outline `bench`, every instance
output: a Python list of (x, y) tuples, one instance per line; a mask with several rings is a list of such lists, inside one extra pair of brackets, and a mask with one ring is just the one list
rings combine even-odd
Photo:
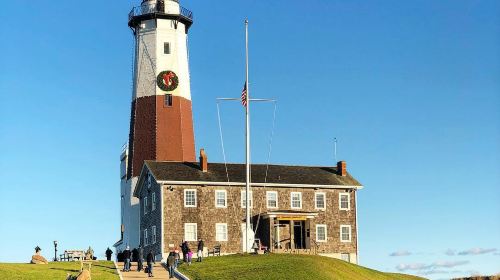
[(211, 250), (208, 251), (208, 255), (209, 257), (211, 253), (214, 257), (217, 253), (218, 256), (220, 256), (221, 250), (221, 245), (219, 244), (215, 246), (214, 246), (213, 250), (209, 251)]
[(67, 250), (63, 253), (65, 254), (60, 254), (60, 260), (63, 261), (73, 261), (76, 259), (81, 260), (79, 259), (83, 259), (85, 255), (84, 251), (80, 250)]

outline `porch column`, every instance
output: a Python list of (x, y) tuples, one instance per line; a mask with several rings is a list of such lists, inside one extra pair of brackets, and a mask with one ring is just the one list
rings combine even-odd
[(291, 219), (289, 222), (290, 230), (290, 246), (291, 248), (289, 249), (295, 249), (294, 231), (294, 223)]

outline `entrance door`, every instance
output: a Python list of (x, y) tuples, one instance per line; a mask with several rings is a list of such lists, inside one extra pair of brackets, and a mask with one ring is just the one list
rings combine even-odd
[[(241, 225), (242, 229), (242, 251), (244, 252), (248, 252), (248, 253), (252, 252), (252, 247), (254, 243), (254, 237), (255, 235), (253, 230), (251, 229), (253, 228), (252, 224), (250, 224), (250, 228), (246, 229), (246, 223), (242, 223)], [(246, 246), (245, 239), (247, 239), (248, 248), (245, 249), (245, 244)]]
[(294, 228), (293, 233), (294, 231), (294, 239), (295, 249), (304, 249), (304, 229), (305, 229), (304, 225), (304, 221), (294, 221), (293, 224)]

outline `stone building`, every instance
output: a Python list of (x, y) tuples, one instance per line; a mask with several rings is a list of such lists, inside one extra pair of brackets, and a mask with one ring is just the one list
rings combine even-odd
[[(252, 227), (255, 231), (255, 237), (272, 252), (283, 253), (288, 252), (318, 254), (342, 259), (357, 263), (357, 236), (356, 191), (363, 187), (346, 170), (346, 162), (339, 162), (337, 167), (324, 167), (273, 165), (252, 165), (252, 181), (250, 205), (252, 216)], [(134, 194), (140, 201), (141, 214), (140, 219), (141, 244), (145, 246), (146, 251), (151, 250), (160, 258), (184, 240), (189, 241), (191, 248), (196, 248), (198, 238), (202, 238), (208, 250), (217, 245), (221, 245), (221, 252), (227, 254), (244, 252), (245, 182), (245, 166), (241, 164), (227, 164), (219, 163), (208, 163), (204, 154), (198, 163), (186, 162), (146, 161), (141, 172)]]
[(121, 185), (121, 236), (115, 247), (120, 254), (126, 247), (135, 248), (142, 244), (146, 252), (152, 251), (159, 260), (165, 258), (170, 249), (187, 240), (192, 248), (196, 248), (197, 238), (203, 238), (207, 251), (219, 244), (223, 254), (238, 253), (244, 251), (245, 240), (256, 238), (260, 245), (276, 253), (295, 253), (318, 254), (338, 258), (357, 263), (358, 249), (356, 193), (363, 186), (346, 171), (346, 163), (342, 161), (334, 167), (295, 166), (283, 165), (252, 165), (250, 201), (252, 237), (245, 229), (245, 164), (209, 163), (203, 149), (196, 162), (187, 43), (187, 34), (193, 22), (193, 13), (180, 6), (178, 0), (143, 0), (140, 6), (133, 8), (129, 15), (129, 26), (133, 32), (135, 41), (134, 81), (131, 108), (129, 141), (120, 155)]

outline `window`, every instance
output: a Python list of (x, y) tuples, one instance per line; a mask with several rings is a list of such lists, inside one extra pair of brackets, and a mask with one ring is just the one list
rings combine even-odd
[(349, 225), (341, 225), (340, 228), (340, 236), (341, 242), (351, 242), (351, 226)]
[(278, 198), (277, 191), (268, 191), (266, 192), (267, 202), (267, 208), (277, 208), (278, 206)]
[(340, 193), (339, 196), (339, 209), (342, 210), (350, 210), (350, 194), (348, 193)]
[(152, 211), (156, 210), (156, 194), (154, 193), (152, 193)]
[(227, 228), (227, 224), (225, 223), (216, 223), (216, 241), (227, 241), (228, 239)]
[(341, 253), (341, 260), (348, 262), (350, 262), (350, 254), (348, 253)]
[[(242, 208), (245, 208), (246, 206), (246, 191), (242, 190), (244, 191), (241, 191), (241, 204)], [(251, 190), (249, 193), (249, 208), (252, 208), (253, 206), (253, 200), (252, 198), (253, 194)]]
[(143, 200), (144, 208), (144, 214), (147, 214), (148, 206), (148, 198), (146, 195)]
[(191, 189), (187, 189), (185, 190), (184, 191), (184, 206), (187, 207), (196, 207), (196, 190)]
[(318, 209), (323, 209), (323, 211), (326, 207), (326, 194), (322, 192), (318, 192), (316, 193), (315, 194), (315, 208)]
[(170, 54), (170, 43), (168, 42), (164, 42), (164, 54)]
[(321, 224), (317, 224), (316, 227), (316, 241), (319, 242), (326, 242), (327, 240), (327, 225)]
[(172, 94), (166, 94), (165, 97), (165, 106), (170, 107), (173, 105), (173, 99)]
[(218, 208), (226, 208), (227, 206), (227, 195), (226, 190), (216, 190), (215, 193), (215, 206)]
[(197, 224), (195, 223), (185, 223), (184, 226), (184, 235), (185, 233), (184, 240), (187, 241), (197, 241)]
[(148, 231), (146, 228), (144, 231), (144, 246), (147, 246), (148, 244)]
[(147, 188), (150, 189), (152, 185), (152, 176), (153, 175), (149, 174), (147, 180)]
[(152, 241), (151, 240), (152, 244), (155, 244), (156, 242), (156, 226), (152, 226), (152, 239), (151, 237)]
[(302, 207), (302, 193), (300, 192), (291, 192), (291, 208), (294, 209), (301, 209)]

